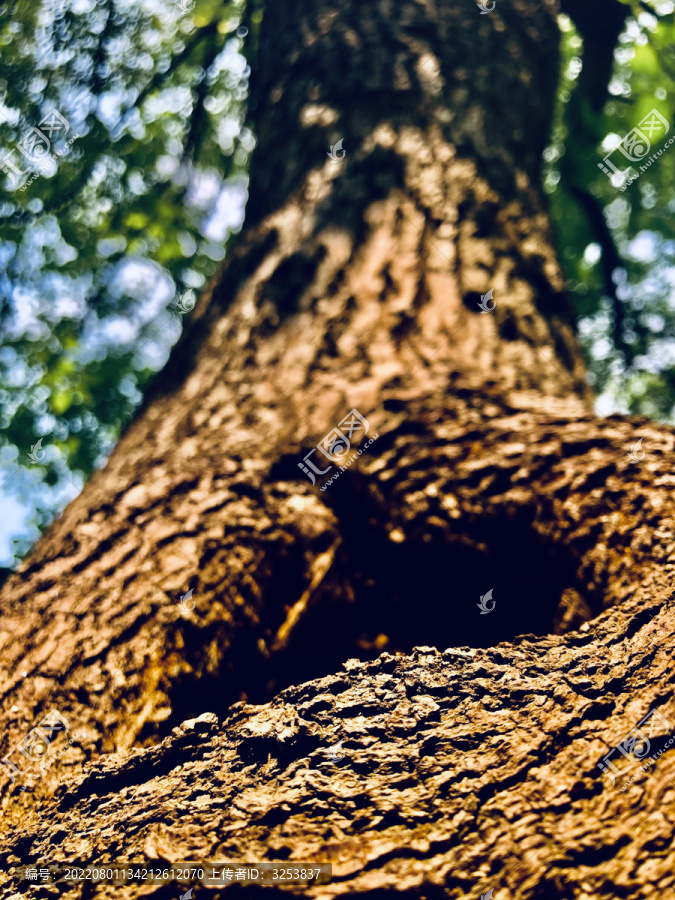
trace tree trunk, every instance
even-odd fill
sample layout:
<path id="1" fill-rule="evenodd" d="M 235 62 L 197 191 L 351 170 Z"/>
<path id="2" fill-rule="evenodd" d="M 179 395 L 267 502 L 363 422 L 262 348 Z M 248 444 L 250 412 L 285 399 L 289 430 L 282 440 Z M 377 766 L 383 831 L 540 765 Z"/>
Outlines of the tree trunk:
<path id="1" fill-rule="evenodd" d="M 488 16 L 468 2 L 305 0 L 266 6 L 252 100 L 258 138 L 245 231 L 220 274 L 205 291 L 166 370 L 108 462 L 51 528 L 2 592 L 3 741 L 5 754 L 53 708 L 67 718 L 70 739 L 45 773 L 16 751 L 8 758 L 19 770 L 3 786 L 3 867 L 52 861 L 289 859 L 334 863 L 334 884 L 308 890 L 317 896 L 384 890 L 421 896 L 520 898 L 647 896 L 670 885 L 673 796 L 664 786 L 675 768 L 669 755 L 622 793 L 596 764 L 653 706 L 673 723 L 665 645 L 675 629 L 671 601 L 674 508 L 665 458 L 673 446 L 673 430 L 633 419 L 594 420 L 538 180 L 559 68 L 555 2 L 501 1 Z M 368 421 L 354 464 L 308 480 L 303 458 L 353 410 Z M 334 764 L 323 750 L 344 741 L 345 759 Z M 637 463 L 627 453 L 640 436 L 648 453 Z"/>

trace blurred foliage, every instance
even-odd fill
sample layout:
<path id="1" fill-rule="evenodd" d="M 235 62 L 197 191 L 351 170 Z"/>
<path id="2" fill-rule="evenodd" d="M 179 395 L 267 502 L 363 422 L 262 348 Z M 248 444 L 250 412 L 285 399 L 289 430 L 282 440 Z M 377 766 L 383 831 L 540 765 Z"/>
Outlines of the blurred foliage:
<path id="1" fill-rule="evenodd" d="M 675 135 L 675 21 L 673 1 L 646 3 L 628 0 L 625 27 L 614 52 L 614 66 L 603 109 L 598 113 L 576 88 L 584 64 L 592 64 L 595 48 L 589 47 L 586 60 L 582 39 L 568 17 L 559 17 L 563 39 L 563 65 L 559 84 L 558 107 L 551 145 L 545 150 L 546 171 L 544 185 L 550 196 L 552 218 L 562 264 L 577 316 L 578 331 L 587 357 L 589 378 L 598 398 L 598 411 L 645 415 L 665 422 L 675 422 L 675 305 L 671 299 L 675 280 L 675 142 L 629 186 L 616 175 L 613 181 L 598 167 L 606 155 L 654 109 L 669 122 L 668 133 L 654 132 L 645 161 Z M 632 165 L 616 151 L 611 160 L 623 159 L 625 169 Z M 639 164 L 633 163 L 633 172 L 640 172 Z"/>
<path id="2" fill-rule="evenodd" d="M 229 236 L 240 228 L 246 195 L 246 172 L 254 140 L 244 121 L 250 61 L 256 50 L 260 0 L 36 0 L 0 2 L 0 153 L 5 175 L 0 174 L 0 505 L 13 519 L 14 552 L 0 564 L 13 565 L 45 525 L 106 458 L 139 403 L 150 378 L 161 369 L 199 290 L 224 256 Z M 584 58 L 583 40 L 568 17 L 560 16 L 564 53 L 553 136 L 545 154 L 545 181 L 560 252 L 601 410 L 641 413 L 672 422 L 675 399 L 675 310 L 669 296 L 675 276 L 674 210 L 675 144 L 624 192 L 610 181 L 597 164 L 653 107 L 672 123 L 675 91 L 675 20 L 672 0 L 626 1 L 626 23 L 616 48 L 614 68 L 604 108 L 598 112 L 577 85 L 583 66 L 593 64 L 593 46 Z M 30 170 L 21 182 L 13 167 L 30 168 L 17 146 L 55 108 L 69 125 L 52 134 L 51 153 L 61 155 L 34 180 Z"/>
<path id="3" fill-rule="evenodd" d="M 229 234 L 242 226 L 248 158 L 255 142 L 244 121 L 250 68 L 242 51 L 253 52 L 259 16 L 241 0 L 100 0 L 17 0 L 0 4 L 0 153 L 4 174 L 0 176 L 0 500 L 14 497 L 30 512 L 27 531 L 14 550 L 20 557 L 37 533 L 104 461 L 139 402 L 150 377 L 162 367 L 199 290 L 223 258 Z M 33 167 L 17 146 L 55 108 L 66 123 L 51 134 L 50 154 L 59 155 L 58 164 L 42 162 L 47 149 L 39 140 Z M 30 459 L 30 448 L 42 437 L 41 447 Z"/>

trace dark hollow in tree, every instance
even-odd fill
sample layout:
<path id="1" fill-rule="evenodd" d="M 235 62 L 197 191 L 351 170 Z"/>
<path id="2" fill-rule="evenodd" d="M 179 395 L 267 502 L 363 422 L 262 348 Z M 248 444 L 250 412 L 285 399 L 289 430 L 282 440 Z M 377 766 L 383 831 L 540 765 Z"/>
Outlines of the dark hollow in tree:
<path id="1" fill-rule="evenodd" d="M 114 453 L 2 589 L 3 752 L 54 707 L 67 716 L 73 741 L 42 776 L 26 765 L 22 784 L 3 783 L 2 868 L 56 859 L 79 862 L 292 859 L 334 864 L 332 886 L 289 889 L 298 894 L 477 898 L 494 887 L 494 900 L 666 896 L 673 891 L 674 760 L 667 754 L 623 791 L 601 776 L 597 763 L 653 707 L 675 723 L 670 662 L 675 505 L 667 472 L 674 430 L 625 417 L 594 418 L 540 187 L 540 159 L 549 131 L 558 67 L 557 3 L 499 0 L 490 15 L 460 2 L 300 0 L 266 5 L 251 101 L 257 135 L 246 227 L 220 274 L 202 295 L 172 359 Z M 353 408 L 366 417 L 378 440 L 324 493 L 310 483 L 297 464 Z M 638 466 L 626 454 L 638 435 L 650 451 Z M 491 589 L 496 608 L 482 617 L 476 603 Z M 343 741 L 345 760 L 333 763 L 324 749 Z M 326 154 L 342 138 L 346 156 L 335 162 Z M 495 308 L 484 314 L 477 303 L 492 289 Z M 190 589 L 196 609 L 182 611 L 178 599 Z M 3 875 L 6 896 L 17 892 L 11 878 Z"/>

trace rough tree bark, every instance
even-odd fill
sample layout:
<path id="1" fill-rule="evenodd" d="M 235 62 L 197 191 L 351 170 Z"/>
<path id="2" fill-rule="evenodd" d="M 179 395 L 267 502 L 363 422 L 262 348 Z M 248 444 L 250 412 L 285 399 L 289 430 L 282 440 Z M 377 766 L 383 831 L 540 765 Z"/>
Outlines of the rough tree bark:
<path id="1" fill-rule="evenodd" d="M 668 649 L 675 629 L 670 579 L 675 561 L 675 509 L 667 469 L 675 441 L 672 429 L 626 418 L 594 419 L 539 186 L 539 165 L 550 122 L 558 65 L 557 5 L 551 0 L 500 2 L 490 15 L 450 0 L 302 0 L 266 5 L 253 101 L 258 138 L 245 231 L 220 274 L 204 293 L 164 375 L 107 464 L 51 528 L 2 592 L 2 744 L 4 754 L 52 707 L 68 718 L 72 741 L 42 775 L 35 765 L 2 785 L 2 867 L 51 861 L 296 859 L 334 863 L 333 885 L 292 891 L 324 897 L 365 892 L 477 898 L 494 886 L 494 898 L 643 897 L 672 889 L 673 759 L 667 755 L 623 792 L 599 774 L 599 759 L 653 706 L 674 721 Z M 312 486 L 297 464 L 353 407 L 366 417 L 378 439 L 326 492 Z M 648 454 L 637 464 L 626 453 L 640 435 Z M 492 588 L 496 606 L 481 617 L 476 601 Z M 334 764 L 323 751 L 342 740 L 346 759 Z M 341 138 L 347 155 L 336 163 L 325 152 Z M 177 600 L 191 588 L 196 609 L 183 613 Z M 496 307 L 484 315 L 478 301 L 492 288 Z M 2 895 L 17 891 L 6 875 Z"/>

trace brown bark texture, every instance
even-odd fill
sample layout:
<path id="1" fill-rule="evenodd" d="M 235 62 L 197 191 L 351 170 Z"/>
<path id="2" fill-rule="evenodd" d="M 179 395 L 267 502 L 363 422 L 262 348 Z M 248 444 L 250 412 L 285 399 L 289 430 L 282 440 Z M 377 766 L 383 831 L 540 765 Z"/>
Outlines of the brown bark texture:
<path id="1" fill-rule="evenodd" d="M 296 0 L 266 4 L 251 101 L 257 137 L 245 231 L 200 300 L 167 367 L 105 467 L 56 521 L 0 594 L 1 747 L 21 772 L 2 781 L 2 897 L 45 892 L 90 895 L 92 887 L 35 887 L 8 875 L 11 866 L 55 862 L 274 860 L 333 863 L 333 882 L 320 887 L 238 888 L 251 895 L 478 897 L 494 888 L 493 900 L 673 896 L 674 756 L 666 751 L 648 772 L 624 754 L 615 787 L 597 765 L 653 708 L 675 725 L 669 650 L 675 631 L 671 578 L 675 562 L 675 507 L 669 470 L 675 439 L 673 429 L 626 417 L 594 418 L 538 180 L 558 75 L 557 4 L 548 0 L 499 0 L 491 14 L 455 0 Z M 361 455 L 325 490 L 302 473 L 304 456 L 354 408 L 368 421 Z M 70 727 L 47 767 L 12 752 L 24 735 L 55 708 Z M 669 733 L 651 721 L 650 753 L 663 749 Z M 127 886 L 125 893 L 175 895 L 174 887 Z M 326 154 L 342 138 L 345 157 Z M 341 742 L 343 760 L 325 752 Z"/>

